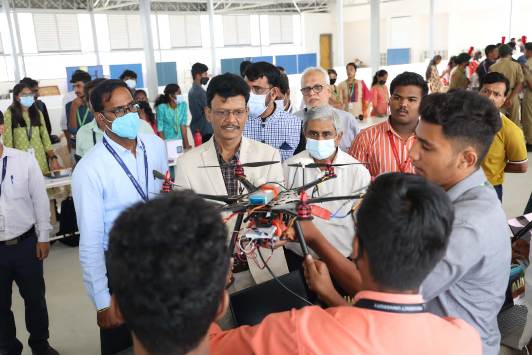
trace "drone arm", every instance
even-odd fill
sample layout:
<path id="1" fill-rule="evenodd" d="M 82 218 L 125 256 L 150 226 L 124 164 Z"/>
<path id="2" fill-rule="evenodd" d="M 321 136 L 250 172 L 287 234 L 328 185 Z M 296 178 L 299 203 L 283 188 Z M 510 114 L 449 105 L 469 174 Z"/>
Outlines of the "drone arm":
<path id="1" fill-rule="evenodd" d="M 233 230 L 232 235 L 229 246 L 229 250 L 230 256 L 232 256 L 234 252 L 235 247 L 238 237 L 241 227 L 244 215 L 244 213 L 239 213 Z"/>
<path id="2" fill-rule="evenodd" d="M 251 193 L 258 190 L 259 189 L 248 180 L 244 177 L 239 177 L 238 179 L 244 186 L 248 192 L 249 193 Z"/>
<path id="3" fill-rule="evenodd" d="M 332 276 L 348 294 L 353 294 L 362 289 L 362 284 L 360 275 L 353 262 L 352 262 L 345 257 L 335 248 L 331 245 L 325 237 L 312 222 L 302 222 L 301 224 L 304 235 L 308 245 L 320 258 L 327 266 Z"/>
<path id="4" fill-rule="evenodd" d="M 298 188 L 296 189 L 297 193 L 300 193 L 306 191 L 311 188 L 317 185 L 330 179 L 331 179 L 331 177 L 327 175 L 325 175 L 321 177 Z"/>

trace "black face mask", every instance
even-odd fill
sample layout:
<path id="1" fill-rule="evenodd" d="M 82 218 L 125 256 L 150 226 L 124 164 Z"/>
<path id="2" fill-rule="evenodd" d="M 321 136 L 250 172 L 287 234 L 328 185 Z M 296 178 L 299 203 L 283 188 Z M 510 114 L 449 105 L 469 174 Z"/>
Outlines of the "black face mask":
<path id="1" fill-rule="evenodd" d="M 200 83 L 201 81 L 201 85 L 206 85 L 208 83 L 209 79 L 208 77 L 202 77 Z"/>
<path id="2" fill-rule="evenodd" d="M 334 85 L 337 79 L 335 77 L 334 79 L 330 79 L 330 85 Z"/>
<path id="3" fill-rule="evenodd" d="M 383 85 L 387 82 L 384 80 L 380 80 L 377 82 L 381 85 Z"/>

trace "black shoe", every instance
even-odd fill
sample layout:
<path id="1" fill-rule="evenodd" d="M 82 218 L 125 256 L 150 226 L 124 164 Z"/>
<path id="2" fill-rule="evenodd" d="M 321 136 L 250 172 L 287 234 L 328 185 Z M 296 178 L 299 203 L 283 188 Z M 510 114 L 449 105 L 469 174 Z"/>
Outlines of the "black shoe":
<path id="1" fill-rule="evenodd" d="M 532 144 L 526 144 L 527 153 L 528 152 L 532 152 Z"/>
<path id="2" fill-rule="evenodd" d="M 21 355 L 23 348 L 23 344 L 17 339 L 15 339 L 16 341 L 12 347 L 7 349 L 0 348 L 0 355 Z"/>
<path id="3" fill-rule="evenodd" d="M 32 348 L 32 354 L 35 355 L 60 355 L 58 351 L 57 351 L 53 348 L 47 343 L 41 346 Z"/>

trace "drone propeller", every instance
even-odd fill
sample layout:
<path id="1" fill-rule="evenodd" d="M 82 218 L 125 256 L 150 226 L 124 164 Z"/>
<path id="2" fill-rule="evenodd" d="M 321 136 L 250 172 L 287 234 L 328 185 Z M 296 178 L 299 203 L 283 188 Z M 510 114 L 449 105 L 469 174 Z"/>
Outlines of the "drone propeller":
<path id="1" fill-rule="evenodd" d="M 326 167 L 324 168 L 331 167 L 338 167 L 352 165 L 362 165 L 367 163 L 358 162 L 356 163 L 340 163 L 336 164 L 318 163 L 314 163 L 303 165 L 302 163 L 292 164 L 288 164 L 289 167 L 296 167 L 309 168 L 313 168 Z"/>
<path id="2" fill-rule="evenodd" d="M 228 164 L 228 166 L 233 167 L 241 166 L 242 167 L 259 167 L 281 163 L 278 161 L 264 161 L 262 162 L 253 162 L 238 164 Z M 212 166 L 201 166 L 198 168 L 220 168 L 220 166 L 219 165 L 216 165 Z"/>
<path id="3" fill-rule="evenodd" d="M 362 198 L 364 195 L 364 193 L 359 193 L 359 194 L 343 196 L 320 197 L 310 199 L 306 202 L 309 204 L 327 202 L 332 201 L 358 199 Z"/>

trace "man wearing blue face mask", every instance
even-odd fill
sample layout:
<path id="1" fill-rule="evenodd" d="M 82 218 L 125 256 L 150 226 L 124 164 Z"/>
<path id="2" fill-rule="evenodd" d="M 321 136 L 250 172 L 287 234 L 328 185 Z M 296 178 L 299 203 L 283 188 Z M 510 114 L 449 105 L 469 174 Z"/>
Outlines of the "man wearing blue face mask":
<path id="1" fill-rule="evenodd" d="M 72 191 L 75 205 L 80 236 L 79 252 L 84 281 L 87 291 L 97 310 L 97 321 L 100 331 L 102 355 L 114 354 L 131 346 L 131 340 L 128 329 L 122 324 L 116 310 L 111 304 L 110 292 L 108 285 L 105 258 L 108 242 L 108 234 L 115 219 L 125 208 L 142 200 L 146 201 L 156 196 L 161 191 L 162 181 L 153 179 L 153 170 L 165 173 L 168 167 L 165 143 L 154 134 L 138 134 L 139 122 L 138 107 L 135 103 L 126 84 L 119 80 L 106 80 L 97 85 L 91 93 L 90 99 L 96 120 L 104 132 L 103 138 L 83 157 L 74 170 L 72 181 Z"/>
<path id="2" fill-rule="evenodd" d="M 337 178 L 325 182 L 306 191 L 309 196 L 315 197 L 348 195 L 370 183 L 370 175 L 368 170 L 358 161 L 338 147 L 342 139 L 344 125 L 334 108 L 328 105 L 310 108 L 305 112 L 303 128 L 306 139 L 306 150 L 285 161 L 283 165 L 285 180 L 288 186 L 299 187 L 324 175 L 325 167 L 317 168 L 306 168 L 303 176 L 302 168 L 291 166 L 296 164 L 307 165 L 315 163 L 352 164 L 334 168 Z M 325 214 L 315 217 L 313 222 L 323 234 L 327 236 L 328 240 L 342 255 L 347 256 L 351 255 L 355 229 L 354 223 L 349 213 L 352 205 L 343 201 L 324 202 L 320 206 L 331 212 L 331 217 Z M 294 243 L 289 243 L 284 247 L 288 266 L 290 270 L 301 268 L 303 261 L 303 254 L 299 246 Z"/>
<path id="3" fill-rule="evenodd" d="M 281 87 L 281 72 L 273 65 L 266 62 L 257 62 L 249 65 L 246 70 L 245 79 L 251 90 L 248 104 L 249 112 L 249 118 L 244 129 L 244 136 L 251 139 L 256 140 L 274 147 L 280 151 L 282 160 L 286 160 L 292 156 L 300 140 L 301 122 L 299 118 L 283 110 L 277 109 L 276 99 L 283 99 Z"/>

